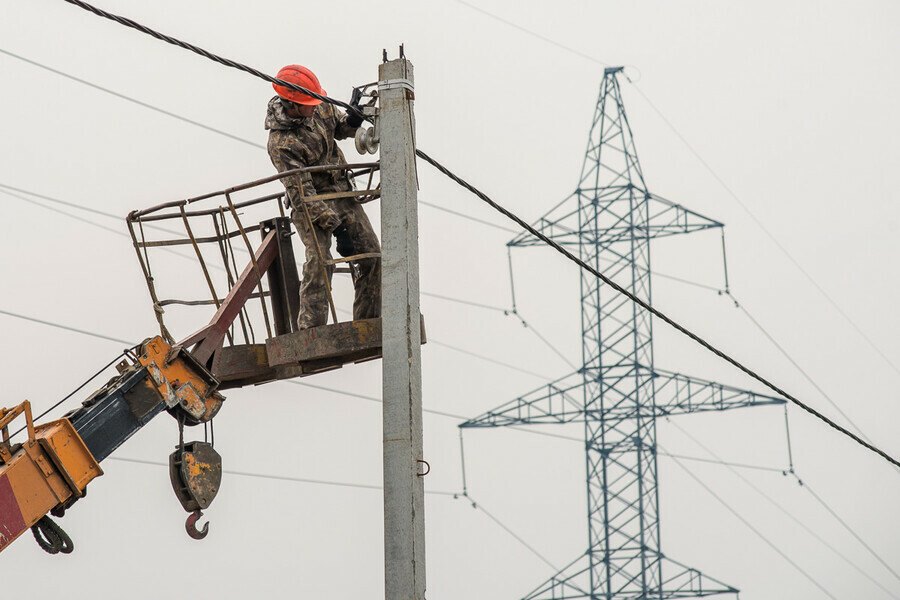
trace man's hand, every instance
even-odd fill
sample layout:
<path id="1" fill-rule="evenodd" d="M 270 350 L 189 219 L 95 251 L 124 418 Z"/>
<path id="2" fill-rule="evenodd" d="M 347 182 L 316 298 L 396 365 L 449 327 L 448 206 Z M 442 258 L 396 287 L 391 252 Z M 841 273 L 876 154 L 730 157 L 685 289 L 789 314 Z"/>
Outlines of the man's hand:
<path id="1" fill-rule="evenodd" d="M 355 252 L 353 241 L 351 236 L 346 226 L 342 223 L 333 231 L 336 241 L 336 251 L 343 257 L 353 256 Z"/>

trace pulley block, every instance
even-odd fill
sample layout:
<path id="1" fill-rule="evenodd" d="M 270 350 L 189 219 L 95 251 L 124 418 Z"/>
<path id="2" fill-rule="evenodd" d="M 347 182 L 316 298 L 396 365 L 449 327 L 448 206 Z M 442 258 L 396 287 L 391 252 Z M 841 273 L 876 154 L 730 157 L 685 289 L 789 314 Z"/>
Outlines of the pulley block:
<path id="1" fill-rule="evenodd" d="M 377 152 L 379 145 L 379 138 L 377 133 L 375 127 L 369 127 L 367 128 L 361 127 L 357 129 L 355 137 L 355 145 L 356 149 L 359 154 L 374 154 Z"/>
<path id="2" fill-rule="evenodd" d="M 207 508 L 215 497 L 220 487 L 222 474 L 222 458 L 208 442 L 192 441 L 176 448 L 169 458 L 170 478 L 175 495 L 186 511 L 191 512 Z"/>

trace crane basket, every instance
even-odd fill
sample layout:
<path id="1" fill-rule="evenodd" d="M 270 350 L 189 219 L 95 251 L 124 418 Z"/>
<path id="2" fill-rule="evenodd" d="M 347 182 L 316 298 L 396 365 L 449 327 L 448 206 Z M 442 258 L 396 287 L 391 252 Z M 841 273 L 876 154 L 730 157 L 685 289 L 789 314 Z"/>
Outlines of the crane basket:
<path id="1" fill-rule="evenodd" d="M 299 306 L 299 278 L 290 219 L 284 213 L 285 190 L 267 189 L 284 177 L 315 171 L 345 169 L 355 178 L 368 178 L 364 189 L 305 197 L 302 202 L 351 197 L 362 204 L 380 197 L 377 162 L 357 164 L 304 167 L 185 200 L 173 201 L 130 213 L 126 219 L 161 333 L 168 342 L 188 350 L 220 380 L 222 389 L 309 374 L 380 356 L 380 319 L 339 322 L 331 287 L 327 288 L 332 324 L 298 332 L 296 323 Z M 371 255 L 321 260 L 322 267 L 353 275 L 353 261 Z M 249 190 L 271 192 L 264 195 L 245 198 Z M 197 331 L 197 322 L 209 322 Z M 197 318 L 198 313 L 205 313 L 206 321 Z"/>

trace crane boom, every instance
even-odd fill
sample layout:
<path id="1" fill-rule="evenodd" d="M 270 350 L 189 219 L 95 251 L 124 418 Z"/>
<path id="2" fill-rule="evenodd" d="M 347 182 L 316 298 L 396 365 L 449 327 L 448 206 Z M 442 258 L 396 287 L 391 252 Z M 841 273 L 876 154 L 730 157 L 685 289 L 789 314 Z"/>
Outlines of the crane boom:
<path id="1" fill-rule="evenodd" d="M 157 335 L 141 344 L 139 353 L 124 360 L 117 367 L 119 374 L 62 419 L 35 426 L 32 419 L 30 404 L 27 400 L 12 409 L 0 409 L 0 540 L 0 552 L 29 528 L 51 529 L 49 540 L 56 525 L 49 521 L 48 513 L 58 516 L 85 494 L 88 483 L 104 473 L 98 464 L 158 414 L 168 410 L 190 425 L 205 422 L 217 413 L 224 399 L 217 391 L 218 381 L 188 352 L 178 346 L 173 347 Z M 25 417 L 28 439 L 20 443 L 12 444 L 8 430 L 9 426 L 19 416 Z M 38 539 L 42 546 L 52 552 L 61 550 L 60 546 Z"/>

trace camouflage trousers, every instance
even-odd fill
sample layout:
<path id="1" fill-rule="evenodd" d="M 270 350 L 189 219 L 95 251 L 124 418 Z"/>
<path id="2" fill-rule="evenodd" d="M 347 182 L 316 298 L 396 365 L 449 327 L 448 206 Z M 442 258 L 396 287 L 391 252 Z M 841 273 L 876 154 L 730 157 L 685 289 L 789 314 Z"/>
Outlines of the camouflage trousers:
<path id="1" fill-rule="evenodd" d="M 316 243 L 326 261 L 331 260 L 332 234 L 315 225 L 310 229 L 310 225 L 302 208 L 292 210 L 291 217 L 299 236 L 305 247 L 305 262 L 302 269 L 302 279 L 300 287 L 300 307 L 297 325 L 301 330 L 326 324 L 329 311 L 325 277 L 330 285 L 334 267 L 329 265 L 324 268 L 317 250 Z M 381 257 L 354 260 L 357 275 L 354 280 L 355 295 L 353 309 L 353 320 L 379 317 L 381 309 Z M 353 240 L 353 254 L 380 253 L 379 241 L 362 206 L 351 197 L 327 201 L 328 207 L 335 212 Z"/>

